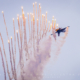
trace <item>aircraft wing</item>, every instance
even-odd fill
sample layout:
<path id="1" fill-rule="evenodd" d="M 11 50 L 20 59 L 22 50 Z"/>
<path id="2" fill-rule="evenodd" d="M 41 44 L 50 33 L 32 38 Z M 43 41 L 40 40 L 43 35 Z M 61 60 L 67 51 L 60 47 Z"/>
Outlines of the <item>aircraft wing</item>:
<path id="1" fill-rule="evenodd" d="M 68 27 L 71 27 L 69 26 L 66 27 L 60 30 L 63 31 Z"/>
<path id="2" fill-rule="evenodd" d="M 60 32 L 58 32 L 58 36 L 60 36 Z"/>
<path id="3" fill-rule="evenodd" d="M 63 28 L 63 29 L 60 30 L 63 31 L 67 28 Z"/>

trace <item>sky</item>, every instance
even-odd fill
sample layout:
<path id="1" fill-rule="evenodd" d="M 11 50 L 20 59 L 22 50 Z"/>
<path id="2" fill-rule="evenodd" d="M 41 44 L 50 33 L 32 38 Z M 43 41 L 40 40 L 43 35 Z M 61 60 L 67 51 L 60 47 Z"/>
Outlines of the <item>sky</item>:
<path id="1" fill-rule="evenodd" d="M 33 10 L 33 6 L 31 5 L 35 2 L 40 3 L 41 5 L 43 15 L 47 10 L 48 13 L 47 18 L 48 16 L 48 21 L 50 21 L 51 23 L 52 17 L 53 15 L 56 20 L 56 23 L 60 24 L 59 25 L 59 27 L 63 27 L 70 26 L 69 29 L 68 35 L 66 39 L 66 41 L 61 49 L 60 54 L 58 56 L 57 61 L 53 64 L 50 63 L 52 62 L 48 62 L 44 70 L 44 75 L 46 72 L 46 74 L 43 79 L 44 80 L 80 80 L 80 34 L 79 36 L 80 32 L 80 23 L 79 25 L 80 19 L 80 9 L 79 11 L 80 5 L 80 0 L 35 0 L 37 1 L 33 0 L 0 0 L 0 12 L 3 11 L 4 11 L 5 18 L 7 27 L 8 28 L 9 36 L 13 36 L 13 25 L 12 18 L 16 19 L 15 20 L 16 29 L 18 29 L 17 24 L 17 14 L 21 14 L 21 6 L 23 6 L 24 10 L 24 11 L 27 17 L 27 12 L 32 12 Z M 6 52 L 8 52 L 7 47 L 8 46 L 7 43 L 7 39 L 5 27 L 2 14 L 1 12 L 0 17 L 0 31 L 2 34 Z M 4 79 L 3 66 L 2 68 L 1 56 L 0 59 L 0 79 L 2 80 Z M 51 76 L 54 76 L 52 79 Z M 0 44 L 1 46 L 1 42 L 0 40 Z M 8 55 L 7 56 L 8 58 Z"/>

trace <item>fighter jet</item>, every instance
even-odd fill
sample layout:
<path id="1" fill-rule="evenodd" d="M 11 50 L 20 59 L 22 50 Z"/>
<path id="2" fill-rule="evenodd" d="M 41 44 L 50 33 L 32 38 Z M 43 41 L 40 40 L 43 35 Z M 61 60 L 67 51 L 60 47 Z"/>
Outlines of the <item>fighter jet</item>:
<path id="1" fill-rule="evenodd" d="M 58 33 L 58 35 L 59 37 L 61 32 L 66 32 L 66 29 L 67 27 L 63 28 L 59 28 L 54 30 L 57 32 L 54 33 Z M 53 35 L 52 33 L 51 35 Z M 69 26 L 68 25 L 68 27 L 69 27 Z"/>
<path id="2" fill-rule="evenodd" d="M 56 34 L 57 32 L 59 37 L 61 32 L 66 32 L 66 29 L 67 27 L 63 28 L 56 29 L 56 33 L 55 31 Z M 69 27 L 69 26 L 68 25 L 68 27 Z"/>

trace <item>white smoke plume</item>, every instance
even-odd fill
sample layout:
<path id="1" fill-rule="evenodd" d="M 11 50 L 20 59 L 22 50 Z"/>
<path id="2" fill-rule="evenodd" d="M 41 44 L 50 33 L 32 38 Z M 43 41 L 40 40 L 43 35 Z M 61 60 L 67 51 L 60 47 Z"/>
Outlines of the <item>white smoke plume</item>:
<path id="1" fill-rule="evenodd" d="M 36 53 L 36 57 L 34 59 L 33 55 L 29 60 L 25 61 L 25 64 L 23 68 L 23 74 L 24 80 L 35 80 L 33 79 L 37 80 L 41 80 L 43 71 L 45 65 L 48 61 L 50 57 L 51 45 L 51 38 L 49 37 L 47 38 L 43 37 L 45 38 L 41 40 L 39 44 L 39 51 L 40 52 Z M 22 80 L 20 74 L 18 79 L 21 80 Z M 46 40 L 46 41 L 45 42 L 45 40 Z M 19 72 L 19 69 L 18 70 Z"/>

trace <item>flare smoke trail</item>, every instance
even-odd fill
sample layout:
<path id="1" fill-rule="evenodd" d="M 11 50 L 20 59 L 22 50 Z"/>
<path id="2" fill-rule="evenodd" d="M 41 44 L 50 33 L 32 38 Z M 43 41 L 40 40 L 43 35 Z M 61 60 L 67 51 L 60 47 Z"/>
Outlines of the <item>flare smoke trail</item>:
<path id="1" fill-rule="evenodd" d="M 27 13 L 28 19 L 29 38 L 28 40 L 27 33 L 28 35 L 27 31 L 28 31 L 26 28 L 26 19 L 25 14 L 23 10 L 23 7 L 21 7 L 22 9 L 22 16 L 17 16 L 18 25 L 18 29 L 19 30 L 15 31 L 15 27 L 14 18 L 13 19 L 14 38 L 14 43 L 13 45 L 13 40 L 11 36 L 11 39 L 9 39 L 7 26 L 6 25 L 4 14 L 4 13 L 2 10 L 4 22 L 6 28 L 6 32 L 8 40 L 9 48 L 8 46 L 9 50 L 10 62 L 11 67 L 11 71 L 9 70 L 8 63 L 5 50 L 4 45 L 3 39 L 1 34 L 0 32 L 0 36 L 2 43 L 3 48 L 3 52 L 2 54 L 2 49 L 0 45 L 0 52 L 2 61 L 2 65 L 4 70 L 4 76 L 5 78 L 3 79 L 7 80 L 6 75 L 7 74 L 8 74 L 9 80 L 35 80 L 33 79 L 37 80 L 41 80 L 43 78 L 42 74 L 45 66 L 51 57 L 52 57 L 51 52 L 52 51 L 53 51 L 53 55 L 55 55 L 55 59 L 54 57 L 55 60 L 58 55 L 59 55 L 60 49 L 64 43 L 64 41 L 66 37 L 68 32 L 68 28 L 67 27 L 65 35 L 61 38 L 59 38 L 63 40 L 59 41 L 61 40 L 56 40 L 55 42 L 54 37 L 55 37 L 57 36 L 52 37 L 47 35 L 51 30 L 56 28 L 56 19 L 55 21 L 53 16 L 51 26 L 49 21 L 49 24 L 47 21 L 47 11 L 45 15 L 43 13 L 41 16 L 41 7 L 39 3 L 39 8 L 37 11 L 37 4 L 35 1 L 35 5 L 33 2 L 33 13 Z M 19 61 L 18 65 L 16 65 L 16 53 L 17 55 L 16 50 L 17 52 L 16 47 L 16 40 L 18 44 L 19 57 Z M 52 46 L 55 46 L 56 48 L 56 52 L 54 52 L 54 50 Z M 4 60 L 6 61 L 6 64 L 4 64 Z M 3 60 L 3 55 L 5 59 Z M 5 67 L 7 67 L 7 71 L 6 69 Z M 53 43 L 54 41 L 55 45 Z M 36 10 L 35 8 L 36 6 Z M 15 67 L 17 66 L 17 68 Z M 55 33 L 54 34 L 55 36 Z"/>

